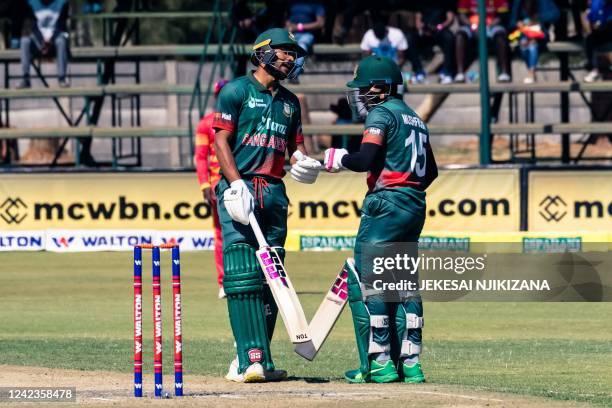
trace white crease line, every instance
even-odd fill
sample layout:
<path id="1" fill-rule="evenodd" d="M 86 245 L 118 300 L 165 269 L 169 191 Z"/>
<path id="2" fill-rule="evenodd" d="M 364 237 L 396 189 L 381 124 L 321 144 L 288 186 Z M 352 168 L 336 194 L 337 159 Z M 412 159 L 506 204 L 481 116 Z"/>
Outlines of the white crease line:
<path id="1" fill-rule="evenodd" d="M 498 399 L 479 397 L 466 395 L 456 394 L 442 393 L 438 392 L 420 391 L 415 390 L 411 392 L 423 394 L 441 395 L 442 396 L 457 397 L 466 399 L 470 399 L 487 401 L 504 402 L 504 400 Z"/>
<path id="2" fill-rule="evenodd" d="M 334 398 L 343 397 L 374 396 L 380 396 L 387 395 L 390 393 L 384 392 L 369 392 L 365 391 L 359 392 L 344 392 L 322 391 L 320 392 L 314 391 L 312 392 L 290 392 L 277 394 L 278 396 L 291 397 L 330 397 Z M 395 395 L 400 394 L 421 394 L 460 398 L 472 400 L 490 401 L 497 402 L 504 402 L 504 400 L 466 395 L 437 392 L 429 391 L 407 390 L 394 393 Z M 266 396 L 267 393 L 234 394 L 227 393 L 214 395 L 205 395 L 205 397 L 212 398 L 218 397 L 223 398 L 232 398 L 241 399 L 245 398 Z"/>

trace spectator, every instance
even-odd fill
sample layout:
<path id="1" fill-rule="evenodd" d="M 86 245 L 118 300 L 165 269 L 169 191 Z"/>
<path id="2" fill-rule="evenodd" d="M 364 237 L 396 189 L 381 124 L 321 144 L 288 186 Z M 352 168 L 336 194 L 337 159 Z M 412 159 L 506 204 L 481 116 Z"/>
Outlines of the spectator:
<path id="1" fill-rule="evenodd" d="M 294 34 L 298 45 L 304 49 L 309 53 L 312 53 L 312 49 L 315 39 L 315 35 L 319 34 L 325 25 L 325 11 L 322 5 L 317 0 L 292 0 L 289 4 L 289 17 L 286 23 L 287 29 Z M 301 67 L 304 65 L 304 58 L 301 57 L 296 60 L 296 66 Z M 289 82 L 295 83 L 298 81 L 297 78 Z"/>
<path id="2" fill-rule="evenodd" d="M 7 48 L 16 49 L 20 48 L 20 38 L 22 35 L 24 17 L 29 10 L 26 0 L 4 0 L 0 2 L 0 15 L 7 17 L 10 24 L 10 31 L 7 32 L 8 36 L 5 40 L 5 45 Z"/>
<path id="3" fill-rule="evenodd" d="M 68 0 L 28 0 L 30 11 L 34 17 L 34 23 L 31 28 L 31 34 L 21 38 L 21 59 L 23 79 L 18 88 L 27 88 L 31 87 L 30 76 L 30 66 L 34 56 L 50 56 L 55 53 L 57 61 L 58 78 L 60 87 L 68 87 L 69 83 L 66 77 L 67 72 L 69 37 L 67 27 L 67 23 L 69 12 L 69 5 Z"/>
<path id="4" fill-rule="evenodd" d="M 241 36 L 240 40 L 246 43 L 253 42 L 260 33 L 268 29 L 285 25 L 287 13 L 287 5 L 285 1 L 281 0 L 265 0 L 265 6 L 257 12 L 253 11 L 253 6 L 249 4 L 249 0 L 237 0 L 232 7 L 232 24 L 237 27 Z"/>
<path id="5" fill-rule="evenodd" d="M 380 10 L 385 7 L 372 7 L 372 2 L 365 0 L 341 0 L 336 3 L 336 13 L 342 15 L 342 23 L 338 32 L 334 34 L 333 39 L 334 42 L 341 45 L 345 43 L 345 38 L 348 34 L 353 24 L 354 17 L 367 11 L 368 11 L 373 21 L 379 20 Z"/>
<path id="6" fill-rule="evenodd" d="M 453 34 L 450 29 L 455 19 L 454 6 L 449 0 L 430 0 L 424 4 L 415 16 L 415 20 L 416 30 L 410 36 L 408 52 L 408 57 L 416 74 L 414 77 L 415 82 L 422 82 L 425 77 L 425 72 L 422 65 L 421 58 L 422 54 L 432 54 L 433 45 L 438 45 L 442 50 L 444 57 L 443 67 L 440 73 L 440 82 L 443 84 L 449 84 L 453 82 L 455 58 L 455 39 Z"/>
<path id="7" fill-rule="evenodd" d="M 332 43 L 334 40 L 333 34 L 336 23 L 336 19 L 340 14 L 343 10 L 343 5 L 341 0 L 336 1 L 323 1 L 325 12 L 325 24 L 323 30 L 323 34 L 321 37 L 322 42 L 327 43 Z"/>
<path id="8" fill-rule="evenodd" d="M 258 30 L 255 24 L 255 15 L 249 6 L 248 0 L 239 0 L 234 3 L 231 12 L 232 22 L 233 26 L 237 28 L 240 38 L 243 43 L 252 43 L 258 34 Z"/>
<path id="9" fill-rule="evenodd" d="M 458 7 L 457 7 L 459 23 L 460 27 L 456 35 L 456 55 L 457 73 L 455 77 L 455 82 L 465 82 L 465 73 L 468 67 L 467 61 L 468 55 L 468 49 L 477 49 L 476 42 L 478 39 L 478 25 L 479 21 L 478 8 L 478 0 L 458 0 Z M 486 0 L 487 13 L 486 20 L 486 31 L 487 39 L 492 41 L 497 57 L 500 72 L 497 78 L 498 82 L 511 82 L 510 69 L 509 47 L 506 30 L 502 24 L 502 17 L 508 13 L 509 9 L 508 4 L 508 0 Z"/>
<path id="10" fill-rule="evenodd" d="M 608 0 L 592 0 L 587 16 L 589 24 L 590 32 L 585 39 L 585 50 L 587 62 L 587 69 L 589 72 L 584 79 L 585 82 L 593 82 L 601 78 L 596 58 L 595 51 L 597 47 L 612 41 L 612 3 Z"/>
<path id="11" fill-rule="evenodd" d="M 362 39 L 360 47 L 366 56 L 372 54 L 380 56 L 384 56 L 393 59 L 401 68 L 405 61 L 405 53 L 408 48 L 408 42 L 403 32 L 398 28 L 387 26 L 385 20 L 379 19 L 374 23 L 373 28 L 367 30 Z"/>
<path id="12" fill-rule="evenodd" d="M 238 37 L 237 41 L 243 43 L 252 43 L 260 33 L 274 27 L 281 27 L 286 24 L 287 8 L 286 0 L 265 0 L 265 7 L 260 10 L 255 12 L 248 0 L 239 0 L 234 3 L 231 10 L 232 25 L 237 28 Z M 251 55 L 236 55 L 237 65 L 235 72 L 237 76 L 246 75 Z"/>
<path id="13" fill-rule="evenodd" d="M 584 23 L 584 12 L 588 7 L 587 0 L 553 0 L 557 3 L 555 6 L 557 9 L 562 8 L 569 8 L 571 12 L 574 26 L 575 34 L 570 40 L 583 40 L 585 32 Z"/>
<path id="14" fill-rule="evenodd" d="M 90 47 L 94 45 L 92 38 L 92 23 L 91 19 L 85 18 L 80 18 L 75 21 L 72 21 L 71 31 L 72 37 L 72 44 L 81 47 Z M 82 5 L 82 12 L 83 16 L 90 14 L 98 14 L 104 12 L 104 5 L 102 1 L 98 0 L 86 0 Z"/>
<path id="15" fill-rule="evenodd" d="M 528 84 L 536 82 L 536 69 L 539 57 L 539 47 L 549 40 L 547 32 L 550 24 L 558 19 L 560 14 L 559 10 L 552 0 L 516 0 L 513 7 L 510 27 L 515 27 L 515 31 L 509 35 L 511 41 L 518 43 L 521 54 L 527 66 L 527 75 L 524 79 L 524 83 Z"/>

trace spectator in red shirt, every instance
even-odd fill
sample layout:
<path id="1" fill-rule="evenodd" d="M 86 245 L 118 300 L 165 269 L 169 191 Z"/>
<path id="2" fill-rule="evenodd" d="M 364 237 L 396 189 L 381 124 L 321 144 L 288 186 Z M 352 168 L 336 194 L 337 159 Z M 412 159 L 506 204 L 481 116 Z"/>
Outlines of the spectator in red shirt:
<path id="1" fill-rule="evenodd" d="M 224 298 L 223 281 L 224 272 L 223 267 L 222 240 L 221 229 L 217 209 L 217 199 L 214 192 L 215 187 L 220 178 L 220 168 L 214 147 L 214 141 L 215 133 L 212 126 L 214 115 L 213 111 L 202 118 L 196 130 L 195 151 L 195 164 L 198 179 L 204 200 L 209 204 L 212 213 L 214 230 L 215 259 L 217 274 L 217 280 L 219 287 L 219 298 Z M 230 81 L 224 80 L 219 80 L 214 87 L 214 94 L 216 99 L 223 86 Z"/>
<path id="2" fill-rule="evenodd" d="M 456 35 L 456 57 L 457 73 L 455 77 L 455 82 L 465 82 L 465 73 L 468 67 L 466 63 L 467 57 L 468 49 L 477 49 L 476 42 L 478 39 L 478 0 L 458 0 L 457 10 L 460 27 Z M 502 17 L 508 14 L 509 10 L 508 0 L 485 0 L 487 9 L 486 25 L 487 39 L 493 43 L 497 57 L 500 72 L 497 78 L 498 82 L 511 82 L 510 69 L 509 47 L 506 30 L 502 23 Z"/>
<path id="3" fill-rule="evenodd" d="M 508 35 L 512 46 L 518 46 L 518 47 L 527 67 L 527 75 L 524 79 L 524 83 L 528 84 L 536 82 L 536 70 L 541 47 L 542 49 L 548 40 L 548 33 L 550 24 L 558 20 L 560 13 L 553 0 L 515 0 L 512 5 L 512 12 L 509 27 L 515 29 Z M 545 11 L 540 15 L 543 10 Z"/>

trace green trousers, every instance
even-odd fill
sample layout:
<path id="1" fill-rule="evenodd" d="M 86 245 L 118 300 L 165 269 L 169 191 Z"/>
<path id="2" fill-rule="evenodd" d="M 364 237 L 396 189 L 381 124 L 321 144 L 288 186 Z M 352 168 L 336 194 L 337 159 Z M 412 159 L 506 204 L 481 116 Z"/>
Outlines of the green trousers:
<path id="1" fill-rule="evenodd" d="M 288 199 L 283 180 L 272 179 L 254 178 L 244 180 L 255 200 L 255 214 L 261 229 L 269 245 L 273 246 L 284 247 L 287 234 Z M 216 193 L 218 200 L 218 210 L 222 233 L 224 249 L 233 244 L 240 243 L 246 243 L 258 248 L 257 242 L 250 225 L 244 225 L 232 220 L 227 211 L 223 202 L 223 193 L 229 186 L 228 182 L 222 177 L 216 188 Z"/>
<path id="2" fill-rule="evenodd" d="M 385 243 L 417 243 L 426 218 L 425 193 L 413 190 L 408 194 L 403 191 L 384 190 L 367 195 L 363 203 L 360 226 L 357 235 L 355 247 L 355 264 L 358 270 L 361 282 L 371 282 L 374 277 L 371 266 L 362 264 L 362 261 L 369 264 L 364 253 L 373 247 L 384 246 Z M 379 345 L 381 350 L 391 347 L 391 353 L 396 355 L 400 352 L 395 348 L 400 346 L 395 340 L 403 334 L 396 333 L 395 318 L 400 304 L 386 301 L 382 295 L 375 294 L 367 296 L 365 303 L 370 316 L 385 316 L 391 324 L 384 327 L 372 327 L 372 340 Z M 413 312 L 422 318 L 422 306 L 419 297 L 404 302 L 404 310 Z M 408 339 L 416 344 L 421 344 L 421 328 L 409 331 Z"/>

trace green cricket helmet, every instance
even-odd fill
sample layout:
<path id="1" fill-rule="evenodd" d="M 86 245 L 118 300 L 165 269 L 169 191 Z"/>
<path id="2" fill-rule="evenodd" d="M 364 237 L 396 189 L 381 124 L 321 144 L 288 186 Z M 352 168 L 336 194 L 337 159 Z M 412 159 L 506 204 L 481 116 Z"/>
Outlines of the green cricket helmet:
<path id="1" fill-rule="evenodd" d="M 347 99 L 352 111 L 353 120 L 357 122 L 364 120 L 369 110 L 385 101 L 388 96 L 397 93 L 398 86 L 403 85 L 403 77 L 400 68 L 392 59 L 381 56 L 372 55 L 363 59 L 357 66 L 354 73 L 354 78 L 345 85 L 351 89 L 347 91 Z M 372 91 L 373 86 L 380 89 L 377 91 Z"/>
<path id="2" fill-rule="evenodd" d="M 387 57 L 373 55 L 365 58 L 356 67 L 353 80 L 345 84 L 350 88 L 368 88 L 374 85 L 403 85 L 403 77 L 399 66 L 391 59 Z"/>
<path id="3" fill-rule="evenodd" d="M 295 78 L 300 74 L 303 69 L 303 58 L 307 53 L 297 42 L 293 34 L 286 29 L 278 28 L 273 28 L 263 32 L 256 38 L 251 58 L 251 62 L 257 66 L 263 63 L 267 72 L 278 79 Z M 275 64 L 277 60 L 275 49 L 282 49 L 283 51 L 292 55 L 294 60 L 290 71 L 286 74 L 277 68 Z"/>

